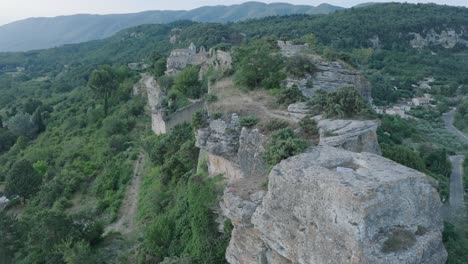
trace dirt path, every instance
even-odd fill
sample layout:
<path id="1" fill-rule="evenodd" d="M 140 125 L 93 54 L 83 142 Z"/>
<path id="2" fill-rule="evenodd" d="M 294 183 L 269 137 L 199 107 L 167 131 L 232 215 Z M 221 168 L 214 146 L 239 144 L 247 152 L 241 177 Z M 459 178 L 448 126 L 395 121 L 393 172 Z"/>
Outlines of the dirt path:
<path id="1" fill-rule="evenodd" d="M 110 232 L 119 232 L 122 234 L 129 234 L 135 229 L 136 225 L 136 217 L 138 206 L 138 199 L 144 167 L 145 161 L 146 158 L 144 154 L 140 154 L 135 163 L 131 183 L 127 188 L 127 190 L 119 212 L 119 219 L 114 223 L 108 226 L 105 230 L 104 234 L 108 234 Z"/>

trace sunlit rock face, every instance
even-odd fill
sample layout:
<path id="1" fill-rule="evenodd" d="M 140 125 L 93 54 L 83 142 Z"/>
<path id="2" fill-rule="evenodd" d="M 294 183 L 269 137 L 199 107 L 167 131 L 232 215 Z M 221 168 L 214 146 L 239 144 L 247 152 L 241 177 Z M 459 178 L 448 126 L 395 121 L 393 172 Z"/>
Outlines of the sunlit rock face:
<path id="1" fill-rule="evenodd" d="M 376 155 L 368 153 L 356 153 L 323 145 L 311 151 L 288 159 L 273 168 L 269 176 L 268 192 L 252 217 L 253 228 L 265 246 L 293 263 L 445 263 L 447 255 L 442 243 L 443 220 L 440 213 L 441 203 L 432 179 L 421 173 Z"/>

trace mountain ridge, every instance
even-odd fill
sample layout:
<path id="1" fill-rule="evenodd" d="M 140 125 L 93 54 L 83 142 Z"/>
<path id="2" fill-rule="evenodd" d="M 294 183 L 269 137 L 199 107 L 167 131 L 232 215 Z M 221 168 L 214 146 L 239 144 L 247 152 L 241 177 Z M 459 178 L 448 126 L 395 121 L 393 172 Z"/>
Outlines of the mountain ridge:
<path id="1" fill-rule="evenodd" d="M 225 23 L 270 16 L 300 14 L 324 14 L 333 12 L 344 8 L 326 4 L 322 4 L 315 7 L 306 5 L 294 5 L 286 3 L 276 3 L 268 4 L 257 2 L 247 2 L 242 4 L 226 6 L 228 5 L 206 6 L 186 11 L 182 10 L 155 10 L 136 13 L 102 15 L 90 14 L 78 14 L 66 16 L 29 18 L 13 22 L 0 27 L 0 52 L 6 52 L 23 51 L 48 48 L 106 38 L 124 29 L 144 24 L 170 23 L 179 20 L 190 20 L 198 22 L 210 22 Z"/>

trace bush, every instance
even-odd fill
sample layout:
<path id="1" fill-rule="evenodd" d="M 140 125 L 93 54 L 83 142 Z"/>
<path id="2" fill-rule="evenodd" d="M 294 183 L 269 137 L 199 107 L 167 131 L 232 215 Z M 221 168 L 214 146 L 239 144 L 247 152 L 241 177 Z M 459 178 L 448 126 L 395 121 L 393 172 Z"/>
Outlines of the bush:
<path id="1" fill-rule="evenodd" d="M 207 126 L 208 124 L 206 113 L 199 111 L 195 113 L 194 112 L 192 119 L 192 128 L 196 130 Z"/>
<path id="2" fill-rule="evenodd" d="M 317 136 L 319 133 L 318 126 L 317 128 L 317 123 L 310 115 L 306 116 L 300 120 L 299 125 L 301 129 L 302 134 L 308 138 Z"/>
<path id="3" fill-rule="evenodd" d="M 252 116 L 252 115 L 250 116 L 244 116 L 239 119 L 239 124 L 240 122 L 241 127 L 247 127 L 249 128 L 255 126 L 259 121 L 259 120 L 256 116 Z"/>
<path id="4" fill-rule="evenodd" d="M 216 95 L 212 94 L 207 94 L 206 93 L 205 98 L 206 101 L 212 103 L 210 102 L 215 102 L 219 99 L 218 98 Z"/>
<path id="5" fill-rule="evenodd" d="M 290 124 L 286 121 L 279 119 L 274 119 L 269 121 L 261 127 L 266 132 L 270 132 L 285 128 L 287 128 L 289 125 Z"/>
<path id="6" fill-rule="evenodd" d="M 270 141 L 266 148 L 265 160 L 270 166 L 274 166 L 284 159 L 298 154 L 304 151 L 307 147 L 307 143 L 299 138 L 292 129 L 288 128 L 284 128 L 277 131 L 273 133 Z"/>
<path id="7" fill-rule="evenodd" d="M 293 86 L 293 87 L 280 90 L 279 94 L 277 96 L 277 103 L 283 105 L 287 105 L 292 104 L 298 102 L 304 101 L 306 98 L 297 86 Z"/>
<path id="8" fill-rule="evenodd" d="M 328 117 L 337 118 L 349 118 L 358 116 L 365 117 L 372 117 L 373 113 L 368 104 L 364 100 L 357 90 L 351 87 L 340 89 L 334 92 L 329 93 L 319 92 L 314 95 L 310 102 L 314 113 L 322 113 Z"/>
<path id="9" fill-rule="evenodd" d="M 311 60 L 303 56 L 302 56 L 297 55 L 287 59 L 285 64 L 287 73 L 295 77 L 299 78 L 303 77 L 307 74 L 312 74 L 316 72 L 317 70 L 316 66 L 312 62 Z"/>
<path id="10" fill-rule="evenodd" d="M 257 40 L 247 45 L 242 46 L 235 50 L 233 56 L 233 60 L 235 72 L 234 78 L 237 83 L 251 89 L 262 87 L 268 89 L 277 88 L 280 86 L 280 82 L 286 78 L 286 75 L 281 71 L 284 67 L 283 57 L 276 53 L 277 48 L 275 43 L 264 39 L 260 40 Z"/>

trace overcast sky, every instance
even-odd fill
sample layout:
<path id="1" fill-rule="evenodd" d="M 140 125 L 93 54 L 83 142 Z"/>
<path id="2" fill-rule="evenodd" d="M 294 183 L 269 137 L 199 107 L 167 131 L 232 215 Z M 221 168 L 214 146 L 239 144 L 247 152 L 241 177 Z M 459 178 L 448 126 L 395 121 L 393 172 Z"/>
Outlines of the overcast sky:
<path id="1" fill-rule="evenodd" d="M 238 4 L 247 1 L 235 0 L 138 0 L 0 0 L 0 25 L 24 18 L 33 17 L 45 17 L 83 13 L 101 14 L 120 13 L 129 13 L 150 10 L 185 10 L 208 5 L 223 5 Z M 344 7 L 348 7 L 365 2 L 389 2 L 384 0 L 331 0 L 327 1 L 313 0 L 279 0 L 275 1 L 265 0 L 259 0 L 259 2 L 271 3 L 272 2 L 288 2 L 294 4 L 298 4 L 317 5 L 321 3 L 327 3 Z M 461 6 L 468 6 L 468 0 L 439 0 L 425 1 L 409 0 L 405 2 L 415 3 L 432 2 L 443 4 Z"/>

